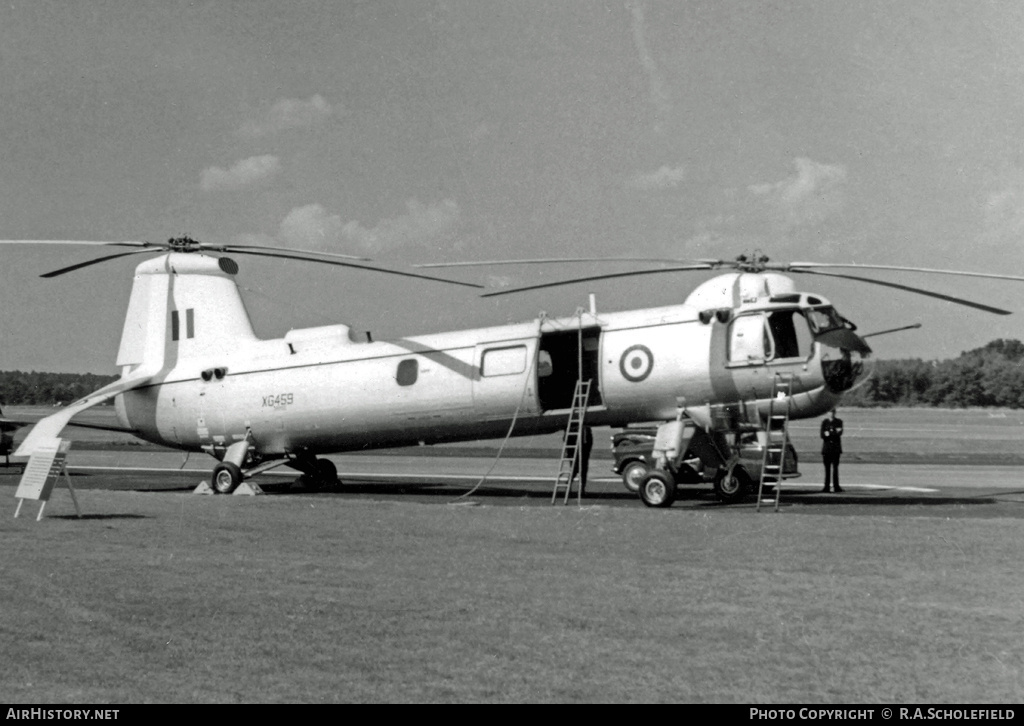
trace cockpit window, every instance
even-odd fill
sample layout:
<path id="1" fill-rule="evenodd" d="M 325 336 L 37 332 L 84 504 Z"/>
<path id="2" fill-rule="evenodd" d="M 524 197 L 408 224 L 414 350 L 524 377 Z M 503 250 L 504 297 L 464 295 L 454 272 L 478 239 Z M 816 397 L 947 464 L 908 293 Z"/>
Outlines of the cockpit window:
<path id="1" fill-rule="evenodd" d="M 844 319 L 831 307 L 821 307 L 807 310 L 806 314 L 808 322 L 813 333 L 818 334 L 834 329 L 844 327 Z"/>

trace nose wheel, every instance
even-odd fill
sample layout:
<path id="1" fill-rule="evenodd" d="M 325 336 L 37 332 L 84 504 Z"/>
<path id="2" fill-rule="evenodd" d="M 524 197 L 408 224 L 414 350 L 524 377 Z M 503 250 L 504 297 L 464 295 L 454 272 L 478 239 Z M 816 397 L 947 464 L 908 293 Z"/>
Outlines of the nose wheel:
<path id="1" fill-rule="evenodd" d="M 230 494 L 240 485 L 244 478 L 241 469 L 236 464 L 229 462 L 222 462 L 215 467 L 213 473 L 213 490 L 218 494 Z"/>

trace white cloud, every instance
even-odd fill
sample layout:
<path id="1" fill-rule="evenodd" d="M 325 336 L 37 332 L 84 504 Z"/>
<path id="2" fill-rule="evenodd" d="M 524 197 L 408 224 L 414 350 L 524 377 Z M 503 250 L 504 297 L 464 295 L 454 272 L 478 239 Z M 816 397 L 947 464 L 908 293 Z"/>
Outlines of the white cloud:
<path id="1" fill-rule="evenodd" d="M 273 155 L 262 155 L 240 160 L 229 169 L 225 169 L 218 167 L 210 167 L 202 171 L 201 175 L 200 186 L 203 191 L 225 191 L 239 189 L 271 178 L 280 171 L 280 159 Z"/>
<path id="2" fill-rule="evenodd" d="M 1019 249 L 1024 239 L 1024 171 L 1005 187 L 987 196 L 984 207 L 984 229 L 981 240 L 988 244 L 1011 243 Z"/>
<path id="3" fill-rule="evenodd" d="M 354 242 L 367 252 L 376 253 L 407 244 L 420 244 L 435 241 L 454 232 L 460 220 L 461 213 L 457 204 L 451 198 L 432 205 L 424 205 L 413 198 L 406 203 L 407 213 L 394 218 L 381 220 L 377 227 L 365 228 L 356 221 L 346 223 L 342 231 L 346 239 Z"/>
<path id="4" fill-rule="evenodd" d="M 631 12 L 633 37 L 640 63 L 647 76 L 649 88 L 650 100 L 654 108 L 656 116 L 654 127 L 655 132 L 661 132 L 665 121 L 671 114 L 671 102 L 656 62 L 647 45 L 646 34 L 645 7 L 643 3 L 638 0 L 632 0 L 625 5 Z"/>
<path id="5" fill-rule="evenodd" d="M 277 133 L 284 130 L 312 126 L 322 122 L 337 112 L 321 95 L 317 94 L 307 100 L 295 99 L 280 99 L 261 117 L 247 120 L 239 130 L 239 134 L 246 138 L 257 138 Z"/>
<path id="6" fill-rule="evenodd" d="M 312 204 L 292 209 L 281 223 L 278 237 L 285 245 L 298 249 L 325 249 L 339 244 L 343 241 L 342 232 L 343 223 L 340 216 L 328 214 L 320 204 Z"/>
<path id="7" fill-rule="evenodd" d="M 749 186 L 750 192 L 766 201 L 785 225 L 790 228 L 820 224 L 842 208 L 845 202 L 844 186 L 847 176 L 846 168 L 840 165 L 823 164 L 804 158 L 796 158 L 796 174 L 779 182 Z"/>
<path id="8" fill-rule="evenodd" d="M 489 288 L 507 288 L 511 286 L 511 277 L 506 275 L 501 275 L 491 274 L 486 277 L 486 286 Z"/>
<path id="9" fill-rule="evenodd" d="M 231 236 L 229 244 L 243 245 L 267 246 L 272 247 L 278 245 L 278 240 L 269 235 L 258 233 L 241 233 Z"/>
<path id="10" fill-rule="evenodd" d="M 429 206 L 412 199 L 406 203 L 407 213 L 393 218 L 381 220 L 374 228 L 366 228 L 357 221 L 343 223 L 340 215 L 328 213 L 320 204 L 312 204 L 292 209 L 280 224 L 279 237 L 282 243 L 294 248 L 321 249 L 343 246 L 351 249 L 353 245 L 362 251 L 375 254 L 408 244 L 422 244 L 435 241 L 452 234 L 460 221 L 461 212 L 457 204 L 450 198 Z"/>
<path id="11" fill-rule="evenodd" d="M 686 179 L 686 170 L 682 167 L 670 167 L 664 165 L 650 173 L 636 175 L 627 180 L 626 185 L 630 188 L 643 191 L 661 190 L 676 187 Z"/>

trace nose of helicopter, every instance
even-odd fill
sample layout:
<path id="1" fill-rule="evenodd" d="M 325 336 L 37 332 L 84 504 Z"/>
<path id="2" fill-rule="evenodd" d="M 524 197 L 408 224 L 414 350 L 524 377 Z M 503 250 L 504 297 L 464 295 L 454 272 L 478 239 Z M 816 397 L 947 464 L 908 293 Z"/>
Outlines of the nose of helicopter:
<path id="1" fill-rule="evenodd" d="M 816 340 L 822 345 L 822 373 L 830 391 L 838 394 L 854 389 L 869 378 L 874 365 L 871 349 L 864 340 L 850 329 L 844 328 L 819 335 Z"/>

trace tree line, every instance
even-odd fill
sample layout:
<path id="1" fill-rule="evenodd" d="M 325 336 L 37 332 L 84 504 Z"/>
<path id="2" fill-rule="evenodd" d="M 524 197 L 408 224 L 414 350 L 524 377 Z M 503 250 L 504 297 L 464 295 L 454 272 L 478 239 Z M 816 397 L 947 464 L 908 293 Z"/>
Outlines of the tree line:
<path id="1" fill-rule="evenodd" d="M 12 371 L 0 371 L 0 405 L 50 405 L 67 404 L 85 396 L 117 379 L 117 376 L 109 375 Z"/>
<path id="2" fill-rule="evenodd" d="M 980 348 L 964 352 L 957 358 L 940 361 L 924 361 L 920 359 L 880 360 L 876 362 L 874 373 L 862 386 L 846 395 L 843 406 L 885 407 L 891 406 L 974 407 L 997 407 L 1024 408 L 1024 343 L 1018 340 L 997 339 Z M 85 374 L 0 371 L 0 405 L 46 405 L 67 404 L 90 393 L 115 380 L 116 376 Z"/>
<path id="3" fill-rule="evenodd" d="M 844 406 L 925 406 L 954 408 L 971 407 L 997 407 L 1024 408 L 1024 345 L 1018 340 L 997 339 L 980 348 L 960 353 L 958 358 L 939 361 L 923 361 L 919 359 L 878 360 L 873 375 L 860 387 L 844 397 Z"/>

